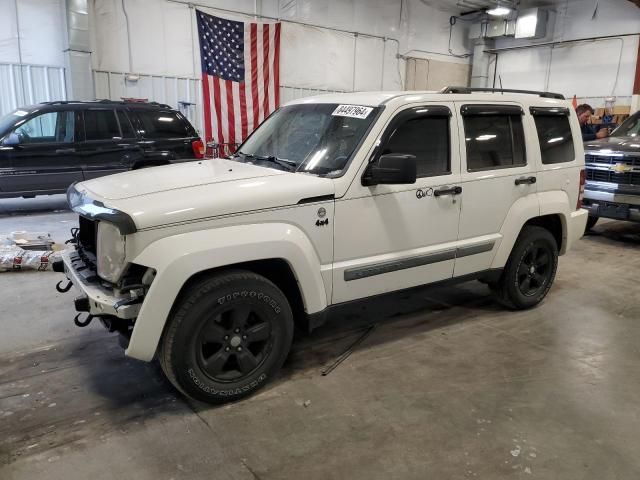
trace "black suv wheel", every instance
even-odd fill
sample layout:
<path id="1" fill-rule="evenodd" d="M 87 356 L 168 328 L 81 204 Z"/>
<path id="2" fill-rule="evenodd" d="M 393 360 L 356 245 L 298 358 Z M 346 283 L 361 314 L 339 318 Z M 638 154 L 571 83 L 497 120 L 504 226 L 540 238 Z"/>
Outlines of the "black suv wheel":
<path id="1" fill-rule="evenodd" d="M 508 308 L 519 309 L 531 308 L 541 302 L 547 294 L 555 278 L 558 261 L 558 248 L 555 238 L 548 230 L 537 226 L 525 226 L 521 232 L 512 251 L 499 281 L 491 286 L 498 300 Z"/>
<path id="2" fill-rule="evenodd" d="M 165 374 L 175 387 L 189 397 L 209 403 L 221 403 L 236 400 L 246 396 L 261 388 L 281 367 L 290 349 L 293 333 L 293 316 L 286 297 L 273 283 L 263 277 L 247 271 L 238 270 L 218 274 L 192 285 L 182 297 L 169 322 L 161 343 L 159 359 Z"/>

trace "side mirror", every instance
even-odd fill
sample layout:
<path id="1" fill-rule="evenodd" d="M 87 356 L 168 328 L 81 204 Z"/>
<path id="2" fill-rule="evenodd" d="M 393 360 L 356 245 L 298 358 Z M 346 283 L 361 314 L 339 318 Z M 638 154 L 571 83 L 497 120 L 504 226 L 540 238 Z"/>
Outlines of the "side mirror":
<path id="1" fill-rule="evenodd" d="M 20 143 L 20 139 L 18 135 L 14 132 L 13 132 L 3 139 L 2 144 L 4 146 L 15 147 L 19 145 Z"/>
<path id="2" fill-rule="evenodd" d="M 416 180 L 416 156 L 409 154 L 395 154 L 387 154 L 380 156 L 377 162 L 370 164 L 362 179 L 363 186 L 371 186 L 381 184 L 413 184 Z"/>

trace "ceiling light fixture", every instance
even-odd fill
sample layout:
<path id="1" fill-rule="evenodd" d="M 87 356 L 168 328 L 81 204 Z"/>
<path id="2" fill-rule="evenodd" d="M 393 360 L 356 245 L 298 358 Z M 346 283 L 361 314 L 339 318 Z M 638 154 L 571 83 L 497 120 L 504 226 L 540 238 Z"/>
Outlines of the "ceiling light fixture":
<path id="1" fill-rule="evenodd" d="M 495 7 L 487 10 L 487 13 L 492 16 L 504 16 L 508 15 L 511 11 L 509 8 L 501 6 L 497 6 Z"/>

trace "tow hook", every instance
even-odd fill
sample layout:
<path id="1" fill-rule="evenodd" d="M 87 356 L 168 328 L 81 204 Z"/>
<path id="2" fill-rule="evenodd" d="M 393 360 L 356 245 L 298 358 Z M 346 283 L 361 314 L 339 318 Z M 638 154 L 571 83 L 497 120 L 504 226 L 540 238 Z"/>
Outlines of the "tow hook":
<path id="1" fill-rule="evenodd" d="M 59 286 L 61 285 L 63 281 L 61 281 L 57 283 L 55 289 L 60 293 L 64 293 L 68 292 L 71 288 L 73 284 L 71 281 L 68 281 L 68 284 L 64 287 Z"/>
<path id="2" fill-rule="evenodd" d="M 89 313 L 84 321 L 80 321 L 80 315 L 81 317 L 82 313 L 78 313 L 74 318 L 74 322 L 76 326 L 80 327 L 84 327 L 88 326 L 91 322 L 93 320 L 94 316 L 90 314 Z"/>

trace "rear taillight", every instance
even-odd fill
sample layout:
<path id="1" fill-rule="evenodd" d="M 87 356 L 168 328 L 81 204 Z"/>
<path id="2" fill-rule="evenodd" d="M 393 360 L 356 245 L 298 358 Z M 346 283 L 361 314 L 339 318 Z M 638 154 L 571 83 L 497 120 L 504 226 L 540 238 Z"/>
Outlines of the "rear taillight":
<path id="1" fill-rule="evenodd" d="M 583 201 L 586 182 L 586 170 L 582 169 L 580 172 L 579 192 L 576 209 L 577 210 L 583 207 L 582 206 Z"/>
<path id="2" fill-rule="evenodd" d="M 205 152 L 205 146 L 202 140 L 198 139 L 193 141 L 191 143 L 194 156 L 196 159 L 200 159 L 204 158 Z"/>

